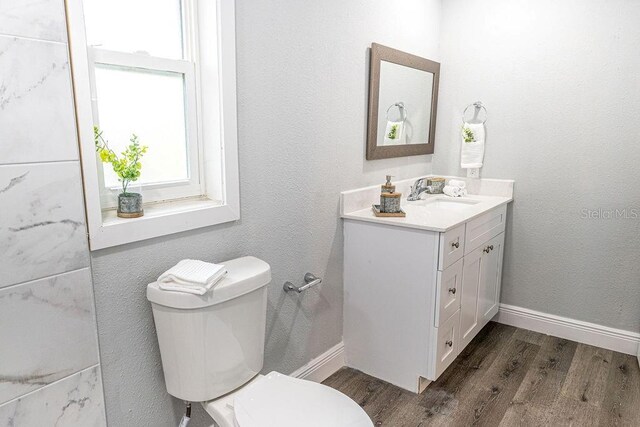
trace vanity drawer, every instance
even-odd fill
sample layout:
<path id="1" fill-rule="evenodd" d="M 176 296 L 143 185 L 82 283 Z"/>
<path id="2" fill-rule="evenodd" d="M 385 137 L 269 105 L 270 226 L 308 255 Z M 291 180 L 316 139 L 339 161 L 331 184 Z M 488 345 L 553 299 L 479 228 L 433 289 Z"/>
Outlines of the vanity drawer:
<path id="1" fill-rule="evenodd" d="M 435 364 L 435 378 L 438 378 L 450 364 L 454 361 L 458 354 L 459 349 L 458 340 L 460 317 L 460 312 L 458 311 L 438 328 L 437 329 L 437 336 Z"/>
<path id="2" fill-rule="evenodd" d="M 460 307 L 461 286 L 463 266 L 463 259 L 461 259 L 443 271 L 438 271 L 437 276 L 436 299 L 435 320 L 434 324 L 436 328 L 442 323 L 444 323 L 458 311 Z"/>
<path id="3" fill-rule="evenodd" d="M 465 252 L 465 224 L 464 224 L 440 234 L 439 251 L 438 270 L 444 270 L 448 267 L 453 264 L 461 258 Z"/>
<path id="4" fill-rule="evenodd" d="M 506 214 L 507 206 L 503 205 L 484 214 L 466 223 L 465 240 L 465 246 L 464 255 L 468 254 L 505 230 Z"/>

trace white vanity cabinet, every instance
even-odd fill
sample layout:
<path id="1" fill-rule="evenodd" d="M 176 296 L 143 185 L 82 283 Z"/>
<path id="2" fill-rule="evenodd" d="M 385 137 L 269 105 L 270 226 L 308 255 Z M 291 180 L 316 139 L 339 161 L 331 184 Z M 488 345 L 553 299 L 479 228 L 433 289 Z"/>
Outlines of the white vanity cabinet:
<path id="1" fill-rule="evenodd" d="M 481 214 L 444 232 L 439 232 L 379 223 L 344 219 L 344 284 L 345 290 L 344 313 L 344 337 L 347 365 L 414 392 L 420 392 L 432 381 L 439 377 L 464 348 L 498 312 L 506 215 L 506 203 Z"/>

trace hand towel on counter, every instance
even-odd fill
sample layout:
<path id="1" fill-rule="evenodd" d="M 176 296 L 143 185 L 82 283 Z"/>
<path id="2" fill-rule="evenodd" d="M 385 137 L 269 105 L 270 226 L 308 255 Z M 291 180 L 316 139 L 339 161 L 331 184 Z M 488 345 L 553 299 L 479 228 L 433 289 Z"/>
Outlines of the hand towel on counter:
<path id="1" fill-rule="evenodd" d="M 158 278 L 159 288 L 164 290 L 189 293 L 199 295 L 203 295 L 208 291 L 228 273 L 224 265 L 213 264 L 198 260 L 185 259 L 181 261 L 176 265 L 165 272 Z"/>
<path id="2" fill-rule="evenodd" d="M 446 185 L 443 189 L 443 193 L 448 196 L 453 197 L 459 197 L 466 196 L 467 192 L 466 188 L 462 187 L 454 186 L 450 185 Z"/>
<path id="3" fill-rule="evenodd" d="M 452 179 L 448 181 L 447 185 L 461 188 L 462 189 L 466 188 L 466 182 L 461 180 L 456 180 Z"/>
<path id="4" fill-rule="evenodd" d="M 474 141 L 470 142 L 465 142 L 464 137 L 461 137 L 461 168 L 481 168 L 483 165 L 485 142 L 485 128 L 484 124 L 464 123 L 463 128 L 467 128 L 470 129 L 474 137 Z"/>

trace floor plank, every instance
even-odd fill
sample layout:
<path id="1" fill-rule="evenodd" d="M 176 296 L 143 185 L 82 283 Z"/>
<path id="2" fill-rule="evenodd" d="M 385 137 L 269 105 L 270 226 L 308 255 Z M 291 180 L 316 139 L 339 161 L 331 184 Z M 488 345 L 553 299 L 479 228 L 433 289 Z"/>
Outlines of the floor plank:
<path id="1" fill-rule="evenodd" d="M 578 344 L 573 361 L 567 375 L 566 380 L 561 391 L 562 395 L 582 402 L 586 402 L 600 408 L 606 395 L 607 384 L 613 355 L 612 351 L 599 348 L 583 344 Z"/>
<path id="2" fill-rule="evenodd" d="M 522 426 L 526 427 L 549 426 L 640 426 L 640 368 L 635 357 L 491 322 L 478 335 L 443 374 L 420 395 L 412 393 L 353 369 L 343 368 L 326 380 L 325 384 L 343 392 L 363 407 L 376 426 L 409 427 L 438 426 Z"/>
<path id="3" fill-rule="evenodd" d="M 479 383 L 475 386 L 472 395 L 460 401 L 459 407 L 452 419 L 454 425 L 477 426 L 498 426 L 535 358 L 540 347 L 530 343 L 514 339 L 506 344 L 507 346 L 495 361 Z"/>
<path id="4" fill-rule="evenodd" d="M 640 370 L 636 357 L 618 353 L 614 353 L 609 375 L 607 388 L 602 406 L 603 410 L 600 417 L 600 426 L 640 426 L 640 410 L 637 409 L 640 405 Z"/>
<path id="5" fill-rule="evenodd" d="M 544 336 L 544 340 L 540 341 L 541 345 L 540 350 L 531 368 L 527 373 L 523 381 L 521 386 L 514 397 L 514 402 L 521 404 L 530 403 L 544 407 L 550 408 L 558 396 L 563 386 L 577 347 L 577 343 L 554 337 L 548 336 Z"/>

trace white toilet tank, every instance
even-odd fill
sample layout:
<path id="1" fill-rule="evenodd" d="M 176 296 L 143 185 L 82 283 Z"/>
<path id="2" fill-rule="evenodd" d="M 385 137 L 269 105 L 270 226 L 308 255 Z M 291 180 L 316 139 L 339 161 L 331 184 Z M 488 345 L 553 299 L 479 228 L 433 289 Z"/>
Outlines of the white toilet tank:
<path id="1" fill-rule="evenodd" d="M 193 402 L 202 402 L 217 398 L 243 385 L 261 371 L 263 363 L 266 321 L 267 285 L 271 280 L 270 266 L 265 262 L 254 257 L 245 257 L 222 263 L 228 270 L 226 277 L 204 296 L 160 290 L 156 282 L 147 286 L 147 298 L 151 303 L 160 350 L 166 385 L 168 393 L 180 399 Z"/>

